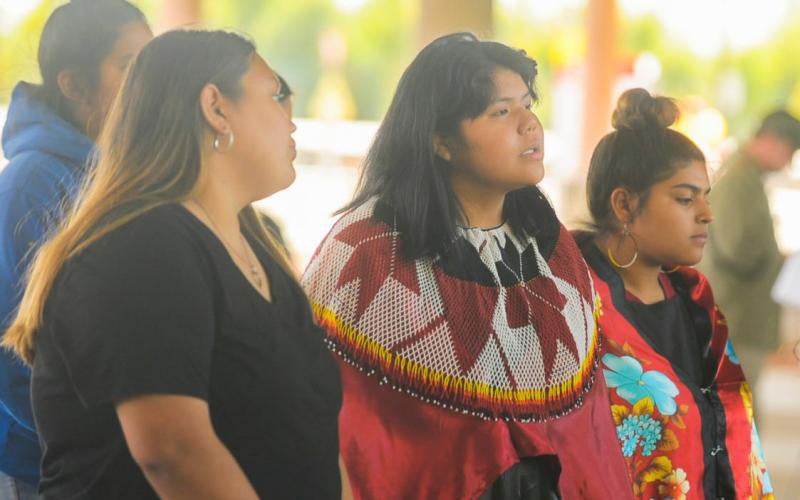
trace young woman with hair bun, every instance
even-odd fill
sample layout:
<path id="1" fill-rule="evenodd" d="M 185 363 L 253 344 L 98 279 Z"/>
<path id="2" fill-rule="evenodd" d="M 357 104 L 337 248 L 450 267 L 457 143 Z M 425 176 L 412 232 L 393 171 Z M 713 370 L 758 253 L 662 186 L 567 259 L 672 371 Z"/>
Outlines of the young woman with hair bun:
<path id="1" fill-rule="evenodd" d="M 587 184 L 587 196 L 594 230 L 577 234 L 579 244 L 590 267 L 602 305 L 599 323 L 604 340 L 601 367 L 609 393 L 612 415 L 637 499 L 728 499 L 773 498 L 753 417 L 751 393 L 727 334 L 725 319 L 716 305 L 707 279 L 691 267 L 701 260 L 713 216 L 709 202 L 710 182 L 703 152 L 687 137 L 671 128 L 678 116 L 678 107 L 671 99 L 653 96 L 643 89 L 631 89 L 621 96 L 611 121 L 615 130 L 602 139 L 592 155 Z"/>

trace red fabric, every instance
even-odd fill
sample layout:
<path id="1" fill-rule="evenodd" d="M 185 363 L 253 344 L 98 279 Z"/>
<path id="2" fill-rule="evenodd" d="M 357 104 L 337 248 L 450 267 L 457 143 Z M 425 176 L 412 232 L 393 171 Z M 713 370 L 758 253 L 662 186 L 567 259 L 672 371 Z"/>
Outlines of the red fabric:
<path id="1" fill-rule="evenodd" d="M 560 489 L 563 499 L 625 500 L 631 497 L 625 464 L 618 448 L 604 385 L 596 370 L 599 352 L 595 317 L 597 306 L 589 272 L 573 237 L 554 219 L 554 247 L 543 255 L 535 238 L 520 239 L 505 227 L 485 231 L 465 230 L 461 236 L 470 251 L 410 261 L 398 251 L 402 243 L 397 229 L 373 214 L 373 205 L 368 203 L 341 217 L 319 248 L 302 279 L 316 316 L 342 366 L 344 400 L 339 422 L 341 451 L 357 499 L 446 499 L 477 498 L 508 468 L 527 457 L 554 454 L 561 466 Z"/>
<path id="2" fill-rule="evenodd" d="M 520 239 L 504 226 L 491 230 L 464 230 L 461 239 L 473 249 L 464 255 L 456 254 L 410 261 L 398 250 L 402 245 L 400 234 L 391 224 L 373 216 L 373 205 L 368 203 L 341 217 L 321 244 L 302 279 L 318 322 L 326 331 L 333 350 L 355 364 L 404 391 L 488 418 L 509 418 L 522 421 L 548 419 L 579 406 L 583 392 L 590 386 L 597 363 L 596 305 L 589 272 L 573 237 L 554 219 L 554 249 L 542 256 L 535 238 Z M 517 279 L 509 282 L 508 272 Z"/>
<path id="3" fill-rule="evenodd" d="M 386 385 L 379 386 L 375 377 L 370 377 L 348 364 L 341 362 L 344 398 L 340 419 L 340 449 L 357 499 L 462 499 L 475 498 L 484 492 L 500 474 L 524 457 L 553 454 L 557 456 L 562 468 L 559 486 L 563 500 L 622 500 L 632 498 L 625 466 L 617 445 L 609 412 L 605 386 L 599 377 L 587 395 L 583 405 L 566 416 L 544 423 L 524 423 L 486 420 L 453 412 L 399 392 Z"/>
<path id="4" fill-rule="evenodd" d="M 683 384 L 668 360 L 656 353 L 613 304 L 609 285 L 592 270 L 595 287 L 602 300 L 600 327 L 604 340 L 601 366 L 607 381 L 609 376 L 608 355 L 633 358 L 640 364 L 645 372 L 659 372 L 671 380 L 679 390 L 675 400 L 678 410 L 673 415 L 663 415 L 653 403 L 642 402 L 635 404 L 620 396 L 618 389 L 608 388 L 614 423 L 619 426 L 628 415 L 642 415 L 650 417 L 663 425 L 663 437 L 654 451 L 646 456 L 640 446 L 635 453 L 625 459 L 633 481 L 632 488 L 637 498 L 648 499 L 674 498 L 679 500 L 706 499 L 703 489 L 704 457 L 709 451 L 702 448 L 700 413 L 689 388 Z M 773 498 L 768 490 L 762 491 L 761 483 L 766 472 L 758 444 L 751 441 L 751 436 L 757 436 L 752 418 L 752 399 L 741 368 L 726 350 L 728 335 L 724 318 L 714 302 L 712 291 L 705 277 L 691 268 L 681 268 L 680 272 L 690 291 L 690 298 L 709 313 L 712 327 L 711 354 L 716 363 L 715 391 L 723 404 L 727 426 L 725 443 L 734 477 L 737 499 L 744 500 Z"/>

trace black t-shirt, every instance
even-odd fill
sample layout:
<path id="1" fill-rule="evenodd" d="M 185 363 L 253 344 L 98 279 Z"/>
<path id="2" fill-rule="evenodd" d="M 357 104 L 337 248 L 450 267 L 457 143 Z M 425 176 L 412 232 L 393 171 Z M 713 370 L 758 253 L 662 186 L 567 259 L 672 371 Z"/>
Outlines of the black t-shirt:
<path id="1" fill-rule="evenodd" d="M 207 400 L 215 432 L 230 451 L 262 498 L 340 498 L 337 419 L 342 399 L 338 367 L 323 344 L 323 332 L 314 325 L 304 292 L 252 238 L 250 243 L 270 277 L 273 302 L 267 302 L 250 284 L 213 233 L 181 205 L 171 204 L 156 208 L 111 232 L 68 261 L 60 273 L 45 308 L 43 325 L 37 335 L 32 390 L 34 412 L 44 450 L 40 488 L 46 499 L 155 499 L 155 494 L 129 453 L 113 404 L 139 394 L 176 394 Z"/>
<path id="2" fill-rule="evenodd" d="M 664 300 L 646 305 L 637 298 L 626 292 L 627 304 L 642 333 L 658 353 L 665 357 L 677 368 L 683 372 L 690 382 L 698 386 L 703 384 L 703 369 L 704 365 L 703 346 L 707 339 L 701 339 L 697 331 L 684 301 L 680 295 L 676 293 L 669 279 L 662 273 L 659 280 L 665 295 Z"/>

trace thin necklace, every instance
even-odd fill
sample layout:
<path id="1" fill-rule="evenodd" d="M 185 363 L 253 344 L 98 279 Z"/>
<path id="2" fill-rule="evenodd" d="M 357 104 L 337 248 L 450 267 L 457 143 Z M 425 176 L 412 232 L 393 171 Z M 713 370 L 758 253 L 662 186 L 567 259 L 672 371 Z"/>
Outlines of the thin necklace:
<path id="1" fill-rule="evenodd" d="M 258 269 L 250 259 L 246 250 L 247 246 L 241 231 L 239 233 L 242 245 L 245 250 L 245 255 L 244 257 L 231 245 L 226 241 L 221 231 L 217 227 L 207 210 L 198 202 L 194 200 L 189 201 L 193 203 L 202 211 L 211 224 L 212 228 L 218 235 L 225 248 L 230 250 L 244 262 L 247 264 L 250 270 L 251 279 L 258 289 L 261 289 L 263 281 Z"/>
<path id="2" fill-rule="evenodd" d="M 529 283 L 524 281 L 524 276 L 522 254 L 518 249 L 519 269 L 519 274 L 505 262 L 502 257 L 502 251 L 499 263 L 505 268 L 517 279 L 516 285 L 521 285 L 526 291 L 540 300 L 555 311 L 560 312 L 561 309 L 541 295 L 536 292 L 529 287 Z M 504 288 L 501 282 L 499 275 L 495 278 L 494 273 L 490 273 L 496 283 L 500 288 Z M 492 235 L 491 238 L 494 240 L 499 248 L 500 244 L 496 236 Z M 529 312 L 531 306 L 526 297 L 525 299 L 529 307 Z M 505 238 L 510 239 L 510 235 L 506 232 Z M 508 243 L 516 246 L 513 240 Z M 533 241 L 528 243 L 533 246 Z"/>

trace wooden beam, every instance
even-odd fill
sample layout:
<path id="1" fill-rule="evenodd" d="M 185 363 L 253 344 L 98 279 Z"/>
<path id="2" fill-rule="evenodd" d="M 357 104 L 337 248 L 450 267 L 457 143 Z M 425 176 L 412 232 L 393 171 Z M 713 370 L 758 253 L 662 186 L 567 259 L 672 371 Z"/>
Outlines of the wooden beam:
<path id="1" fill-rule="evenodd" d="M 618 65 L 618 17 L 616 0 L 588 0 L 586 18 L 587 44 L 585 70 L 583 116 L 583 129 L 581 141 L 581 162 L 582 172 L 586 172 L 592 152 L 599 139 L 611 129 L 610 117 L 613 110 L 612 93 Z"/>

